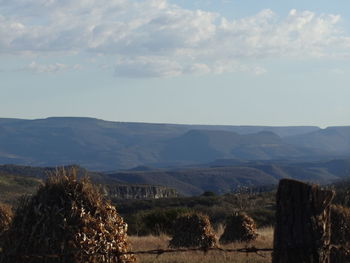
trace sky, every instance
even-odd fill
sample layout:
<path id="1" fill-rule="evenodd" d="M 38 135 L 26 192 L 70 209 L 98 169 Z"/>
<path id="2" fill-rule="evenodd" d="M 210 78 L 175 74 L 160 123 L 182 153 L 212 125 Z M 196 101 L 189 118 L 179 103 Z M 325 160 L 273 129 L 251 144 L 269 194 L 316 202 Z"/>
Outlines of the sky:
<path id="1" fill-rule="evenodd" d="M 114 121 L 166 123 L 284 126 L 289 125 L 316 125 L 320 127 L 350 125 L 350 2 L 346 0 L 303 0 L 286 1 L 270 0 L 87 0 L 0 0 L 0 117 L 33 119 L 54 116 L 82 116 Z"/>

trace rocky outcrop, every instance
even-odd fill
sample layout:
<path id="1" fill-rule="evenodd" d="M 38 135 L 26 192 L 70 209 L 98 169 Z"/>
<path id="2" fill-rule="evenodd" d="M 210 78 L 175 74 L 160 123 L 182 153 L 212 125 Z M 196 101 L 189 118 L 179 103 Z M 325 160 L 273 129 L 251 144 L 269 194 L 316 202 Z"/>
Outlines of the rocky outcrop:
<path id="1" fill-rule="evenodd" d="M 103 189 L 106 195 L 107 195 L 111 198 L 124 199 L 151 199 L 170 198 L 180 196 L 175 189 L 170 188 L 162 186 L 146 185 L 120 185 L 114 184 L 116 185 L 104 185 Z"/>

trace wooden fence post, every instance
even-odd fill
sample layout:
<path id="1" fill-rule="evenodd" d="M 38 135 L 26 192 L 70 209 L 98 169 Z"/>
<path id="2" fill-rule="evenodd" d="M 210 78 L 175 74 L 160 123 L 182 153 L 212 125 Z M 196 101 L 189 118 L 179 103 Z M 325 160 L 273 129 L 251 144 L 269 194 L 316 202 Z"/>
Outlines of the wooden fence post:
<path id="1" fill-rule="evenodd" d="M 316 186 L 289 179 L 282 179 L 279 184 L 277 195 L 276 222 L 274 237 L 274 242 L 273 263 L 329 263 L 330 253 L 330 204 L 334 196 L 334 192 L 329 190 L 323 190 Z"/>

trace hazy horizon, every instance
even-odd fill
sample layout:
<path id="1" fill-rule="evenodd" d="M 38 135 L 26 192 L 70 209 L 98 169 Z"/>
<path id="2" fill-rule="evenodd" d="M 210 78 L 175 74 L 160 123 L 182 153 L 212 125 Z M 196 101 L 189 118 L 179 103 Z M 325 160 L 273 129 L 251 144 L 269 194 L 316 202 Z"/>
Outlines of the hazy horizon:
<path id="1" fill-rule="evenodd" d="M 100 118 L 96 117 L 86 116 L 45 116 L 37 118 L 24 118 L 18 117 L 20 118 L 14 117 L 16 118 L 10 117 L 4 117 L 0 116 L 0 119 L 8 119 L 29 120 L 43 120 L 53 118 L 75 118 L 79 119 L 80 118 L 93 119 L 105 121 L 109 122 L 132 123 L 156 124 L 177 125 L 188 125 L 209 126 L 245 126 L 249 127 L 250 126 L 259 126 L 264 127 L 262 126 L 271 127 L 308 127 L 317 127 L 323 129 L 331 127 L 345 127 L 350 126 L 350 124 L 346 125 L 336 125 L 324 126 L 324 127 L 316 125 L 299 124 L 293 125 L 269 125 L 247 124 L 221 124 L 201 123 L 197 123 L 175 122 L 159 122 L 137 121 L 129 121 L 113 120 Z"/>

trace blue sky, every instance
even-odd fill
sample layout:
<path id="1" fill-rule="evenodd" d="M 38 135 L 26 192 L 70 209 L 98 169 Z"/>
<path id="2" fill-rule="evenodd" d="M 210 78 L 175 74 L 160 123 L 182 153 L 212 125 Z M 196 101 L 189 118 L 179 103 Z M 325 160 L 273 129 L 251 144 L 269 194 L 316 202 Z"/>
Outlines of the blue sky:
<path id="1" fill-rule="evenodd" d="M 23 118 L 43 118 L 51 116 L 84 116 L 116 121 L 249 125 L 316 125 L 321 126 L 350 125 L 350 90 L 349 86 L 350 60 L 350 1 L 295 1 L 249 0 L 245 1 L 225 0 L 167 0 L 132 1 L 128 0 L 0 0 L 0 117 Z"/>

